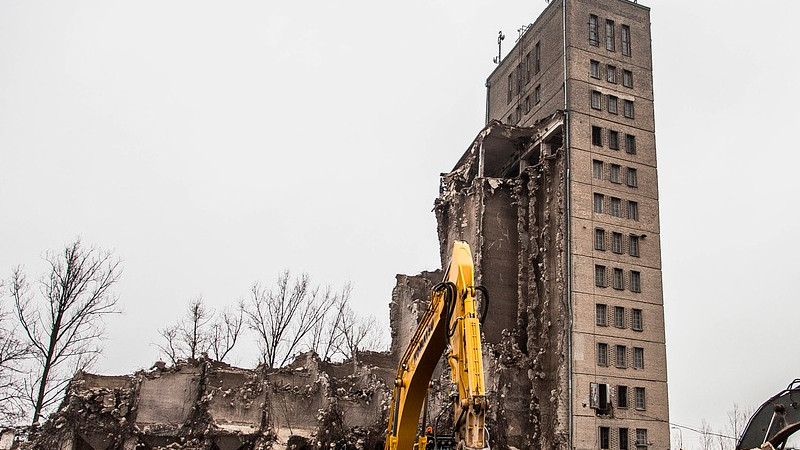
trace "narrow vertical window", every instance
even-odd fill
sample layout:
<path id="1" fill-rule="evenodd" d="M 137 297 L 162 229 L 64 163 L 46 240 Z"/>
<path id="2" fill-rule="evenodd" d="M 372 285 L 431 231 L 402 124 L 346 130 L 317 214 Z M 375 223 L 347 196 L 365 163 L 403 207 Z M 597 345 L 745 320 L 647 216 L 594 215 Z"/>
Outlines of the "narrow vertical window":
<path id="1" fill-rule="evenodd" d="M 640 239 L 638 235 L 629 235 L 629 243 L 628 248 L 630 256 L 638 257 L 640 256 L 639 249 L 639 239 Z"/>
<path id="2" fill-rule="evenodd" d="M 598 110 L 602 109 L 601 102 L 601 93 L 598 91 L 592 91 L 591 94 L 591 107 L 594 109 Z"/>
<path id="3" fill-rule="evenodd" d="M 624 116 L 628 118 L 634 118 L 634 102 L 631 100 L 625 100 L 624 103 Z"/>
<path id="4" fill-rule="evenodd" d="M 638 202 L 632 201 L 628 201 L 628 219 L 634 220 L 637 221 L 639 220 L 638 207 Z"/>
<path id="5" fill-rule="evenodd" d="M 590 15 L 589 24 L 589 41 L 591 45 L 597 46 L 599 45 L 598 26 L 598 17 L 595 15 Z"/>
<path id="6" fill-rule="evenodd" d="M 606 267 L 602 265 L 595 265 L 595 285 L 598 287 L 606 287 Z"/>
<path id="7" fill-rule="evenodd" d="M 592 145 L 600 146 L 604 145 L 602 143 L 602 127 L 592 126 Z"/>
<path id="8" fill-rule="evenodd" d="M 635 395 L 635 408 L 642 410 L 646 409 L 646 393 L 644 387 L 636 387 L 634 391 Z"/>
<path id="9" fill-rule="evenodd" d="M 618 150 L 619 148 L 619 134 L 617 131 L 613 130 L 609 130 L 609 148 L 611 149 Z"/>
<path id="10" fill-rule="evenodd" d="M 604 195 L 602 194 L 595 193 L 594 196 L 594 200 L 593 205 L 595 214 L 596 213 L 603 213 L 603 211 Z"/>
<path id="11" fill-rule="evenodd" d="M 629 433 L 628 428 L 618 428 L 618 441 L 620 450 L 629 450 Z"/>
<path id="12" fill-rule="evenodd" d="M 535 104 L 539 104 L 541 101 L 541 85 L 537 85 L 535 88 L 534 93 L 534 100 Z"/>
<path id="13" fill-rule="evenodd" d="M 517 67 L 517 81 L 516 92 L 517 94 L 521 94 L 523 90 L 524 80 L 524 69 L 522 63 L 520 63 Z"/>
<path id="14" fill-rule="evenodd" d="M 507 104 L 511 102 L 513 95 L 513 74 L 509 74 L 508 77 L 507 99 Z"/>
<path id="15" fill-rule="evenodd" d="M 622 234 L 617 232 L 613 232 L 612 235 L 612 250 L 614 253 L 621 254 L 622 252 Z"/>
<path id="16" fill-rule="evenodd" d="M 636 154 L 636 142 L 635 137 L 634 135 L 626 134 L 626 152 L 629 154 Z"/>
<path id="17" fill-rule="evenodd" d="M 518 104 L 515 111 L 516 111 L 516 122 L 519 122 L 522 118 L 522 105 L 520 105 Z"/>
<path id="18" fill-rule="evenodd" d="M 621 51 L 624 56 L 631 56 L 631 42 L 630 27 L 627 25 L 621 25 Z"/>
<path id="19" fill-rule="evenodd" d="M 615 366 L 621 368 L 627 367 L 626 357 L 627 355 L 627 350 L 626 346 L 621 345 L 617 345 L 615 351 Z"/>
<path id="20" fill-rule="evenodd" d="M 598 365 L 603 366 L 608 366 L 608 344 L 602 343 L 598 343 L 597 352 L 597 361 Z"/>
<path id="21" fill-rule="evenodd" d="M 613 114 L 617 114 L 618 112 L 618 100 L 617 96 L 609 95 L 607 101 L 607 108 L 609 113 Z"/>
<path id="22" fill-rule="evenodd" d="M 607 306 L 604 304 L 596 304 L 596 324 L 599 326 L 607 326 Z"/>
<path id="23" fill-rule="evenodd" d="M 630 290 L 633 292 L 641 292 L 641 276 L 640 272 L 636 271 L 630 271 Z"/>
<path id="24" fill-rule="evenodd" d="M 527 52 L 525 59 L 525 66 L 526 74 L 525 83 L 527 84 L 531 79 L 531 72 L 532 68 L 531 63 L 532 65 L 531 58 L 531 54 Z"/>
<path id="25" fill-rule="evenodd" d="M 636 444 L 637 450 L 641 450 L 645 449 L 649 446 L 647 439 L 647 429 L 636 429 Z"/>
<path id="26" fill-rule="evenodd" d="M 644 369 L 644 349 L 639 347 L 633 347 L 633 367 L 639 369 Z"/>
<path id="27" fill-rule="evenodd" d="M 605 242 L 605 230 L 596 227 L 595 231 L 595 235 L 594 246 L 595 250 L 604 251 L 606 250 Z"/>
<path id="28" fill-rule="evenodd" d="M 616 67 L 611 65 L 607 65 L 606 73 L 607 75 L 607 81 L 611 83 L 616 83 Z"/>
<path id="29" fill-rule="evenodd" d="M 632 309 L 631 313 L 632 317 L 631 323 L 631 328 L 636 331 L 643 331 L 643 313 L 641 309 Z"/>
<path id="30" fill-rule="evenodd" d="M 606 22 L 606 46 L 607 50 L 614 51 L 615 49 L 615 24 L 613 20 L 607 19 Z"/>
<path id="31" fill-rule="evenodd" d="M 614 217 L 621 217 L 621 199 L 615 197 L 611 197 L 610 204 L 610 214 Z"/>
<path id="32" fill-rule="evenodd" d="M 628 168 L 627 171 L 627 186 L 632 187 L 637 187 L 638 185 L 637 174 L 637 170 L 634 168 Z"/>
<path id="33" fill-rule="evenodd" d="M 611 164 L 610 167 L 610 173 L 609 180 L 613 183 L 620 183 L 620 174 L 621 166 L 616 164 Z"/>
<path id="34" fill-rule="evenodd" d="M 623 86 L 630 88 L 634 87 L 633 86 L 633 75 L 631 71 L 627 70 L 623 70 L 623 75 L 622 82 Z"/>
<path id="35" fill-rule="evenodd" d="M 626 328 L 625 313 L 625 308 L 620 306 L 616 306 L 614 312 L 614 323 L 616 328 Z"/>
<path id="36" fill-rule="evenodd" d="M 524 113 L 527 114 L 529 113 L 531 109 L 530 96 L 526 96 L 524 102 Z"/>
<path id="37" fill-rule="evenodd" d="M 603 179 L 604 165 L 603 161 L 599 160 L 593 160 L 593 178 L 601 180 Z"/>
<path id="38" fill-rule="evenodd" d="M 535 43 L 534 56 L 534 74 L 538 74 L 540 72 L 541 66 L 541 49 L 540 42 Z"/>
<path id="39" fill-rule="evenodd" d="M 600 78 L 600 75 L 599 62 L 591 59 L 590 64 L 590 76 L 594 78 Z"/>
<path id="40" fill-rule="evenodd" d="M 600 449 L 606 450 L 610 448 L 610 428 L 601 426 L 599 429 L 599 439 Z"/>
<path id="41" fill-rule="evenodd" d="M 619 268 L 613 268 L 613 288 L 617 290 L 624 290 L 624 273 L 623 269 Z"/>
<path id="42" fill-rule="evenodd" d="M 620 408 L 628 408 L 628 387 L 620 385 L 617 388 L 617 406 Z"/>

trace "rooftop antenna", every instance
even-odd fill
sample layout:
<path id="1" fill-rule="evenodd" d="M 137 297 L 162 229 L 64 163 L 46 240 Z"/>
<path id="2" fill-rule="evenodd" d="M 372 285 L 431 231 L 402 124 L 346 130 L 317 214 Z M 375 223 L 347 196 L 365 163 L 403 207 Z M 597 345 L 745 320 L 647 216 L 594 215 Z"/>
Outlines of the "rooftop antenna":
<path id="1" fill-rule="evenodd" d="M 501 56 L 502 42 L 505 38 L 505 35 L 501 32 L 503 31 L 499 31 L 497 43 L 498 43 L 498 55 L 493 60 L 494 64 L 499 64 L 501 60 Z"/>

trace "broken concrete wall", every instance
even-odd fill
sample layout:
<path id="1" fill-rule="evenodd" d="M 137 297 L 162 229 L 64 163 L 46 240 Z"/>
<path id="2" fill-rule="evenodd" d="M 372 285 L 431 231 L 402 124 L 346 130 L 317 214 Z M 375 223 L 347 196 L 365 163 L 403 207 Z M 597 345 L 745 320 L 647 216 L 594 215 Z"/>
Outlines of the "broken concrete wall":
<path id="1" fill-rule="evenodd" d="M 566 176 L 565 154 L 562 149 L 563 116 L 557 114 L 535 128 L 513 127 L 494 122 L 483 130 L 453 171 L 443 176 L 435 210 L 437 215 L 442 260 L 445 264 L 454 239 L 466 240 L 472 246 L 477 282 L 487 287 L 491 299 L 488 316 L 483 328 L 486 347 L 484 354 L 490 410 L 488 423 L 493 432 L 492 445 L 502 448 L 563 448 L 567 445 L 568 419 L 567 324 L 565 222 Z"/>

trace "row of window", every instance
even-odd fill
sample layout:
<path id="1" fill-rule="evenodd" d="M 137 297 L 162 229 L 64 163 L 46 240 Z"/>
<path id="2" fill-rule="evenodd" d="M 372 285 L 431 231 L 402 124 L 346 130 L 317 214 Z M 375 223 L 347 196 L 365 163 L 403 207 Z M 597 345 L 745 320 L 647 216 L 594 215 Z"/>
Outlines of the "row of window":
<path id="1" fill-rule="evenodd" d="M 614 21 L 610 19 L 605 19 L 605 45 L 607 50 L 612 51 L 616 51 L 616 26 Z M 621 51 L 624 56 L 631 56 L 631 34 L 629 26 L 622 24 L 620 30 L 620 37 Z M 599 20 L 598 16 L 591 14 L 589 22 L 589 41 L 591 45 L 598 46 L 600 41 L 599 36 Z"/>
<path id="2" fill-rule="evenodd" d="M 610 64 L 607 64 L 605 68 L 606 77 L 606 81 L 615 85 L 618 81 L 618 71 L 617 67 Z M 631 70 L 623 69 L 621 70 L 622 78 L 622 85 L 629 88 L 633 88 L 633 73 Z M 599 61 L 594 60 L 590 60 L 590 76 L 597 79 L 601 79 L 601 65 Z"/>
<path id="3" fill-rule="evenodd" d="M 519 122 L 526 115 L 531 111 L 533 105 L 538 105 L 541 101 L 541 85 L 537 85 L 534 90 L 533 96 L 532 100 L 530 95 L 526 96 L 522 104 L 516 107 L 515 113 L 509 115 L 506 122 L 511 125 Z"/>
<path id="4" fill-rule="evenodd" d="M 627 409 L 629 406 L 629 387 L 622 385 L 616 386 L 616 396 L 614 402 L 612 402 L 611 395 L 611 386 L 607 384 L 590 382 L 590 407 L 596 410 L 598 415 L 607 415 L 611 410 L 613 406 L 622 409 Z M 633 404 L 636 409 L 642 410 L 646 410 L 646 392 L 644 387 L 634 387 L 634 402 Z"/>
<path id="5" fill-rule="evenodd" d="M 533 56 L 530 51 L 526 55 L 524 61 L 517 65 L 516 69 L 508 75 L 507 92 L 507 104 L 511 103 L 512 99 L 515 94 L 519 94 L 523 92 L 523 86 L 527 85 L 532 80 L 533 76 L 539 74 L 541 70 L 541 46 L 539 41 L 534 46 Z"/>
<path id="6" fill-rule="evenodd" d="M 601 426 L 599 429 L 599 448 L 603 450 L 611 450 L 611 428 Z M 613 447 L 622 450 L 629 450 L 629 428 L 618 428 L 617 439 L 617 446 Z M 635 444 L 637 449 L 642 450 L 648 448 L 647 435 L 647 429 L 637 428 L 635 431 Z"/>
<path id="7" fill-rule="evenodd" d="M 611 234 L 610 249 L 613 253 L 620 254 L 624 254 L 626 249 L 625 246 L 625 240 L 622 233 L 612 231 Z M 601 228 L 595 228 L 594 243 L 594 249 L 598 251 L 605 251 L 608 249 L 607 240 L 607 232 Z M 640 255 L 640 242 L 641 236 L 633 234 L 629 234 L 627 241 L 627 251 L 630 256 L 639 257 Z"/>
<path id="8" fill-rule="evenodd" d="M 608 197 L 609 201 L 607 203 L 605 194 L 594 193 L 593 204 L 593 208 L 594 212 L 599 214 L 603 213 L 607 213 L 614 217 L 623 217 L 623 200 L 617 197 L 610 196 Z M 638 202 L 629 200 L 627 202 L 627 219 L 639 221 Z"/>
<path id="9" fill-rule="evenodd" d="M 643 312 L 641 309 L 631 308 L 629 317 L 626 312 L 626 308 L 619 306 L 613 306 L 613 325 L 617 328 L 627 328 L 629 323 L 628 319 L 630 319 L 630 328 L 635 331 L 643 331 Z M 605 327 L 609 325 L 609 307 L 605 304 L 596 304 L 596 325 Z"/>
<path id="10" fill-rule="evenodd" d="M 608 138 L 608 145 L 610 149 L 619 150 L 621 145 L 620 132 L 610 129 L 607 130 Z M 598 126 L 592 126 L 592 145 L 599 146 L 603 146 L 603 129 Z M 634 135 L 629 134 L 625 134 L 625 140 L 624 142 L 626 153 L 631 154 L 636 154 L 636 139 Z"/>
<path id="11" fill-rule="evenodd" d="M 644 348 L 640 347 L 632 347 L 632 358 L 630 357 L 628 348 L 623 345 L 614 345 L 614 357 L 613 362 L 615 367 L 623 369 L 629 367 L 629 361 L 632 360 L 631 366 L 635 369 L 644 369 Z M 609 344 L 605 343 L 597 343 L 597 366 L 610 366 L 610 351 Z"/>
<path id="12" fill-rule="evenodd" d="M 608 268 L 603 265 L 595 265 L 595 286 L 604 288 L 609 286 L 609 277 L 611 281 L 610 285 L 616 290 L 625 290 L 626 286 L 625 281 L 625 271 L 620 268 L 612 268 L 611 276 L 608 275 Z M 637 293 L 641 292 L 641 272 L 632 270 L 628 272 L 628 280 L 627 286 L 630 291 Z"/>
<path id="13" fill-rule="evenodd" d="M 610 163 L 606 164 L 601 160 L 594 159 L 592 163 L 592 175 L 594 179 L 601 180 L 607 179 L 611 182 L 617 184 L 622 184 L 622 179 L 623 168 L 620 164 Z M 626 167 L 624 171 L 625 175 L 625 182 L 628 187 L 638 187 L 638 173 L 636 168 Z M 608 165 L 608 172 L 606 175 L 605 166 Z"/>
<path id="14" fill-rule="evenodd" d="M 619 98 L 616 96 L 608 94 L 606 99 L 607 111 L 612 114 L 618 114 L 619 108 Z M 590 99 L 591 103 L 591 108 L 597 110 L 602 110 L 602 93 L 596 90 L 592 90 Z M 634 100 L 623 100 L 623 115 L 627 118 L 634 118 Z"/>

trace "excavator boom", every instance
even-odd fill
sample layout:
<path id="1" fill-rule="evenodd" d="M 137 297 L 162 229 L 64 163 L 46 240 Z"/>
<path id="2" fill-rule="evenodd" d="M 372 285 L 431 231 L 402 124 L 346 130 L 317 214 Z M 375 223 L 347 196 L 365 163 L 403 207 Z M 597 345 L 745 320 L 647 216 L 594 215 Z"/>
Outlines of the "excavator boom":
<path id="1" fill-rule="evenodd" d="M 435 368 L 443 353 L 449 348 L 447 359 L 451 369 L 452 379 L 457 386 L 459 395 L 458 403 L 454 405 L 454 428 L 456 432 L 455 441 L 467 448 L 480 449 L 486 447 L 484 427 L 485 412 L 488 406 L 485 398 L 481 343 L 480 322 L 477 315 L 476 291 L 486 294 L 484 289 L 474 286 L 474 267 L 469 246 L 464 242 L 456 241 L 453 246 L 453 252 L 446 280 L 433 288 L 429 307 L 423 316 L 400 362 L 393 391 L 393 396 L 385 446 L 385 450 L 413 450 L 415 445 L 423 450 L 426 442 L 425 435 L 417 439 L 420 413 L 428 393 L 429 384 Z"/>

